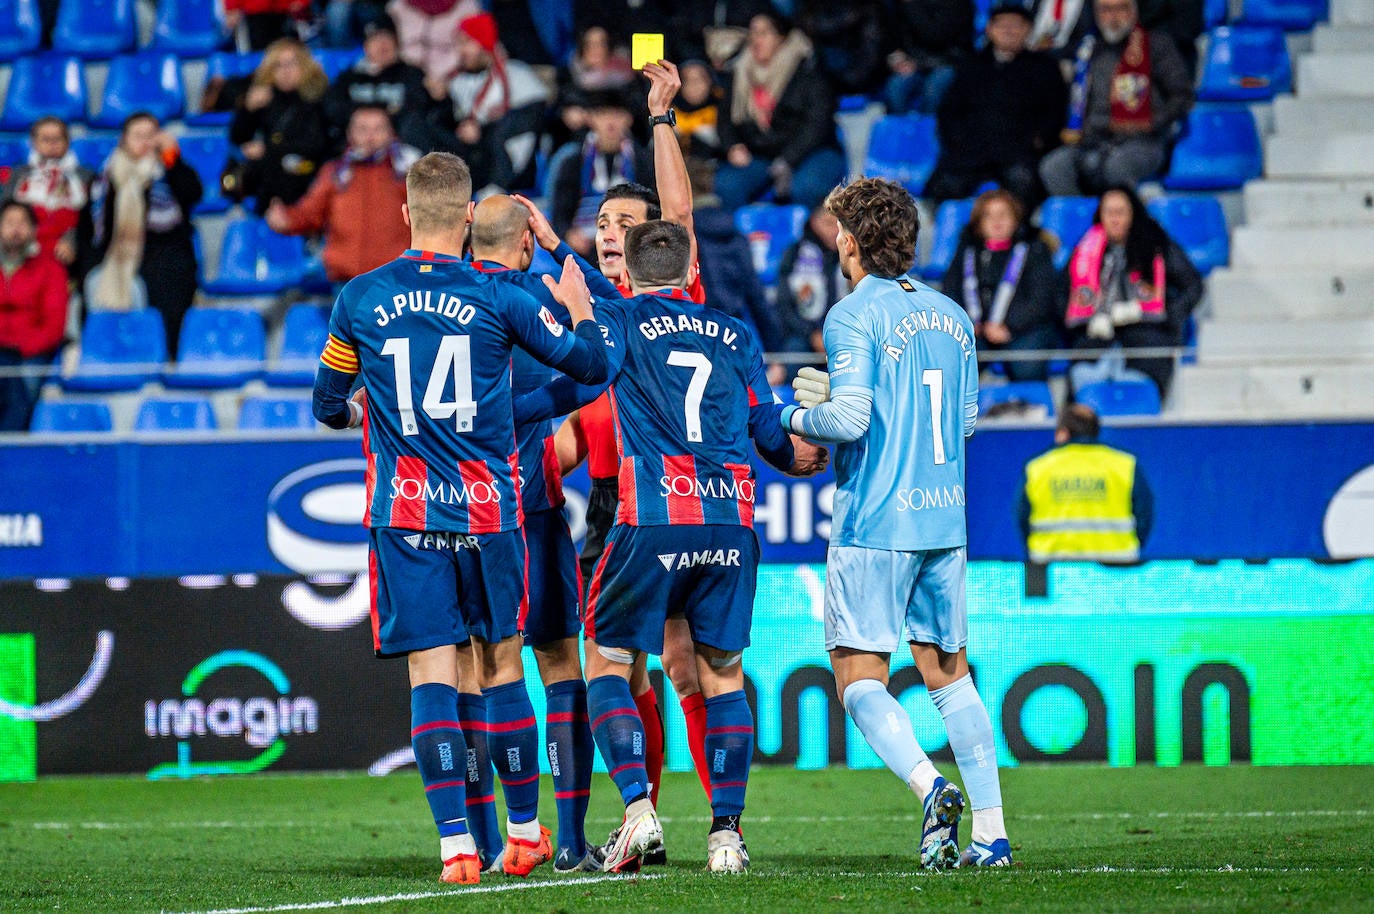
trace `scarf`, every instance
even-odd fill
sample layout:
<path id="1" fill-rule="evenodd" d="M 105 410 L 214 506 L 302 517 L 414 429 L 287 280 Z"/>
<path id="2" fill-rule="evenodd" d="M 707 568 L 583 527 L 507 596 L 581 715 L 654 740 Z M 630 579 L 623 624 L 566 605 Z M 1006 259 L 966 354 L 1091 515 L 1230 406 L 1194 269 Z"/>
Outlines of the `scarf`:
<path id="1" fill-rule="evenodd" d="M 1110 125 L 1113 130 L 1123 127 L 1137 127 L 1152 128 L 1151 54 L 1148 36 L 1144 29 L 1137 25 L 1128 36 L 1121 58 L 1113 74 L 1110 90 Z"/>
<path id="2" fill-rule="evenodd" d="M 371 165 L 389 161 L 396 180 L 404 181 L 407 171 L 419 159 L 416 150 L 396 140 L 369 155 L 365 155 L 350 147 L 345 151 L 335 172 L 334 178 L 337 189 L 341 191 L 346 190 L 352 181 L 355 167 L 361 165 Z"/>
<path id="3" fill-rule="evenodd" d="M 986 321 L 1004 325 L 1026 262 L 1029 245 L 1021 241 L 1012 248 L 1001 279 L 993 293 L 989 296 L 991 305 Z M 984 296 L 977 269 L 978 252 L 975 245 L 968 245 L 965 250 L 963 261 L 963 295 L 965 308 L 974 324 L 984 321 Z M 988 250 L 998 250 L 995 246 L 989 245 Z"/>
<path id="4" fill-rule="evenodd" d="M 752 120 L 765 130 L 770 129 L 773 116 L 779 100 L 801 64 L 812 53 L 811 41 L 799 30 L 792 30 L 767 65 L 758 64 L 751 54 L 745 54 L 736 65 L 732 95 L 731 118 L 734 123 L 742 124 Z"/>
<path id="5" fill-rule="evenodd" d="M 1130 307 L 1114 308 L 1124 266 L 1124 253 L 1107 258 L 1108 244 L 1105 231 L 1100 225 L 1093 225 L 1075 249 L 1069 268 L 1071 286 L 1065 324 L 1070 327 L 1085 325 L 1096 313 L 1108 313 L 1118 325 L 1140 321 L 1156 323 L 1164 321 L 1166 317 L 1164 300 L 1166 279 L 1164 259 L 1161 253 L 1156 253 L 1153 259 L 1151 283 L 1154 297 L 1146 299 L 1141 295 L 1142 277 L 1138 270 L 1127 273 L 1127 294 L 1134 293 L 1137 297 Z"/>
<path id="6" fill-rule="evenodd" d="M 1083 9 L 1084 0 L 1047 0 L 1039 5 L 1028 46 L 1032 48 L 1040 48 L 1043 42 L 1050 48 L 1059 49 L 1066 45 L 1076 26 Z"/>
<path id="7" fill-rule="evenodd" d="M 613 184 L 624 182 L 632 183 L 636 182 L 636 159 L 633 141 L 628 137 L 622 141 L 620 149 L 611 156 L 599 151 L 594 134 L 589 134 L 585 141 L 580 182 L 580 198 L 573 225 L 583 231 L 594 232 L 596 219 L 601 202 L 601 195 Z"/>
<path id="8" fill-rule="evenodd" d="M 50 254 L 63 236 L 76 228 L 80 212 L 88 200 L 87 188 L 79 173 L 80 166 L 74 152 L 69 151 L 59 159 L 45 159 L 32 151 L 28 160 L 29 168 L 14 188 L 13 198 L 33 208 L 39 219 L 38 240 L 42 250 Z"/>
<path id="9" fill-rule="evenodd" d="M 155 155 L 136 160 L 118 146 L 109 159 L 106 175 L 114 201 L 113 230 L 95 289 L 96 302 L 103 310 L 130 310 L 134 305 L 134 283 L 143 255 L 148 213 L 146 195 L 153 182 L 163 178 L 163 168 Z"/>
<path id="10" fill-rule="evenodd" d="M 407 4 L 428 16 L 437 16 L 448 12 L 456 6 L 459 0 L 407 0 Z"/>

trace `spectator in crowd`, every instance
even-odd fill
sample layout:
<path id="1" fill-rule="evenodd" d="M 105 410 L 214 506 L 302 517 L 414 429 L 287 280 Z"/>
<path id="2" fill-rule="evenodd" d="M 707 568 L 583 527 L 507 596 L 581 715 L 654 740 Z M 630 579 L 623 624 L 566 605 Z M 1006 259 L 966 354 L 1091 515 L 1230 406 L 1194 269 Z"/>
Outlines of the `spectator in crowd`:
<path id="1" fill-rule="evenodd" d="M 1034 50 L 1045 52 L 1058 61 L 1071 61 L 1083 40 L 1094 28 L 1092 0 L 1036 0 L 1033 9 L 1033 27 L 1027 44 Z"/>
<path id="2" fill-rule="evenodd" d="M 733 211 L 772 190 L 777 198 L 812 208 L 842 179 L 846 167 L 834 126 L 835 102 L 830 88 L 811 63 L 811 41 L 778 14 L 756 14 L 750 22 L 747 48 L 734 69 L 729 115 L 720 122 L 721 145 L 727 154 L 715 177 L 715 190 L 725 208 Z"/>
<path id="3" fill-rule="evenodd" d="M 1027 463 L 1018 503 L 1018 521 L 1031 563 L 1043 564 L 1053 561 L 1088 561 L 1126 563 L 1136 562 L 1153 526 L 1154 505 L 1152 492 L 1133 455 L 1099 443 L 1100 423 L 1095 411 L 1083 404 L 1070 404 L 1061 411 L 1055 433 L 1055 447 Z"/>
<path id="4" fill-rule="evenodd" d="M 609 32 L 612 44 L 627 47 L 631 45 L 631 36 L 636 33 L 664 33 L 666 40 L 670 22 L 669 9 L 677 4 L 676 0 L 572 0 L 574 30 L 579 34 L 584 34 L 590 27 L 601 26 Z"/>
<path id="5" fill-rule="evenodd" d="M 934 114 L 947 87 L 954 77 L 954 65 L 973 48 L 975 11 L 972 0 L 898 0 L 895 4 L 897 48 L 890 53 L 887 62 L 891 73 L 885 92 L 888 111 L 893 114 L 915 112 Z"/>
<path id="6" fill-rule="evenodd" d="M 305 196 L 290 207 L 275 199 L 266 211 L 266 223 L 275 231 L 287 235 L 324 234 L 323 262 L 328 280 L 339 284 L 397 258 L 407 247 L 411 236 L 400 211 L 405 199 L 405 173 L 420 155 L 416 149 L 399 143 L 386 108 L 375 106 L 359 106 L 353 110 L 347 133 L 348 143 L 344 155 L 325 164 Z"/>
<path id="7" fill-rule="evenodd" d="M 144 111 L 128 116 L 122 127 L 119 143 L 92 188 L 93 255 L 99 259 L 98 271 L 88 278 L 87 306 L 92 309 L 129 310 L 145 303 L 162 313 L 169 355 L 175 354 L 182 319 L 191 305 L 197 286 L 197 264 L 193 240 L 192 211 L 204 192 L 196 172 L 182 160 L 175 137 L 162 130 L 156 118 Z"/>
<path id="8" fill-rule="evenodd" d="M 460 155 L 470 166 L 476 198 L 533 185 L 536 147 L 549 97 L 546 86 L 526 63 L 508 58 L 500 42 L 494 17 L 484 12 L 461 21 L 455 44 L 458 51 L 458 71 L 447 86 L 448 105 L 441 105 L 431 118 L 431 147 Z"/>
<path id="9" fill-rule="evenodd" d="M 456 39 L 459 23 L 482 12 L 479 0 L 391 0 L 386 9 L 397 27 L 402 59 L 424 72 L 432 94 L 436 94 L 436 87 L 445 86 L 459 68 L 458 48 Z"/>
<path id="10" fill-rule="evenodd" d="M 977 198 L 959 246 L 942 282 L 945 294 L 961 304 L 973 322 L 980 350 L 1019 352 L 1054 349 L 1059 346 L 1060 304 L 1063 300 L 1062 283 L 1048 247 L 1027 228 L 1021 202 L 1007 190 L 999 189 L 985 192 Z M 1004 365 L 1009 380 L 1046 380 L 1048 373 L 1046 361 L 1009 360 Z"/>
<path id="11" fill-rule="evenodd" d="M 1171 134 L 1194 102 L 1193 79 L 1172 38 L 1159 32 L 1148 32 L 1139 24 L 1136 0 L 1093 0 L 1098 35 L 1085 38 L 1076 61 L 1065 140 L 1068 144 L 1046 155 L 1039 170 L 1047 191 L 1054 196 L 1096 194 L 1113 185 L 1131 186 L 1160 170 L 1166 161 Z"/>
<path id="12" fill-rule="evenodd" d="M 1124 377 L 1148 377 L 1157 385 L 1162 399 L 1167 395 L 1174 367 L 1173 357 L 1131 357 L 1131 349 L 1180 346 L 1188 319 L 1204 292 L 1203 280 L 1182 249 L 1148 213 L 1141 201 L 1130 188 L 1118 187 L 1103 193 L 1092 226 L 1075 248 L 1069 266 L 1069 291 L 1065 322 L 1072 347 L 1112 350 L 1096 362 L 1079 362 L 1071 368 L 1070 377 L 1075 390 L 1094 381 Z"/>
<path id="13" fill-rule="evenodd" d="M 778 316 L 785 333 L 784 350 L 792 352 L 826 353 L 821 330 L 828 310 L 849 292 L 849 285 L 840 269 L 837 241 L 838 221 L 823 205 L 812 210 L 802 237 L 784 252 L 779 269 L 776 303 Z"/>
<path id="14" fill-rule="evenodd" d="M 687 60 L 680 67 L 682 88 L 674 104 L 678 140 L 688 161 L 714 164 L 720 153 L 720 141 L 719 122 L 724 93 L 716 81 L 711 67 L 702 60 Z"/>
<path id="15" fill-rule="evenodd" d="M 847 3 L 837 3 L 832 0 L 799 0 L 796 5 L 796 23 L 814 42 L 816 67 L 838 94 L 867 94 L 881 88 L 888 75 L 883 51 L 890 43 L 886 34 L 885 5 L 879 0 L 853 0 Z"/>
<path id="16" fill-rule="evenodd" d="M 324 99 L 326 113 L 336 142 L 346 140 L 345 133 L 354 109 L 363 105 L 384 107 L 395 125 L 398 136 L 405 142 L 415 145 L 424 145 L 427 133 L 426 114 L 432 102 L 424 84 L 424 75 L 419 69 L 401 60 L 394 24 L 383 13 L 383 17 L 370 22 L 364 27 L 363 58 L 351 69 L 341 74 L 329 88 Z"/>
<path id="17" fill-rule="evenodd" d="M 550 176 L 549 213 L 554 230 L 576 251 L 585 258 L 592 256 L 597 214 L 605 191 L 612 186 L 626 182 L 653 186 L 654 160 L 650 150 L 636 142 L 631 133 L 633 119 L 629 103 L 622 93 L 612 90 L 601 90 L 585 99 L 589 129 L 576 154 L 561 155 L 556 169 Z"/>
<path id="18" fill-rule="evenodd" d="M 988 45 L 958 63 L 953 80 L 941 102 L 937 113 L 941 155 L 924 193 L 937 202 L 968 197 L 985 181 L 995 181 L 1018 197 L 1027 211 L 1033 211 L 1044 196 L 1037 170 L 1042 155 L 1057 145 L 1064 122 L 1067 93 L 1057 65 L 1048 55 L 1025 49 L 1031 18 L 1025 7 L 1015 3 L 1004 3 L 991 9 L 987 27 Z"/>
<path id="19" fill-rule="evenodd" d="M 332 150 L 323 99 L 329 83 L 323 69 L 304 45 L 293 39 L 279 39 L 268 48 L 263 60 L 254 73 L 252 83 L 230 125 L 229 136 L 246 163 L 238 193 L 256 198 L 255 211 L 262 215 L 273 198 L 292 204 L 306 192 L 321 164 L 328 158 Z"/>
<path id="20" fill-rule="evenodd" d="M 716 56 L 708 53 L 708 44 L 715 44 L 717 49 L 726 48 L 721 54 L 721 60 L 730 58 L 744 46 L 749 23 L 755 14 L 772 12 L 776 7 L 768 0 L 696 0 L 692 2 L 675 3 L 671 15 L 671 25 L 666 37 L 667 51 L 671 60 L 717 60 Z"/>
<path id="21" fill-rule="evenodd" d="M 1197 39 L 1205 32 L 1205 0 L 1140 0 L 1140 22 L 1147 31 L 1158 31 L 1168 35 L 1173 39 L 1190 73 L 1196 74 L 1198 59 Z"/>
<path id="22" fill-rule="evenodd" d="M 574 46 L 573 11 L 567 0 L 489 0 L 484 4 L 496 20 L 499 34 L 503 35 L 507 52 L 511 57 L 537 67 L 565 67 L 569 61 Z"/>
<path id="23" fill-rule="evenodd" d="M 610 90 L 622 91 L 627 89 L 635 78 L 629 57 L 620 49 L 612 47 L 608 31 L 600 26 L 592 26 L 582 33 L 578 41 L 576 50 L 568 66 L 558 102 L 558 119 L 564 129 L 554 139 L 560 143 L 577 138 L 588 129 L 587 104 L 591 96 Z"/>
<path id="24" fill-rule="evenodd" d="M 324 37 L 328 46 L 336 48 L 354 48 L 365 40 L 367 26 L 386 17 L 386 22 L 391 20 L 386 14 L 386 0 L 326 0 L 324 11 Z"/>
<path id="25" fill-rule="evenodd" d="M 310 0 L 224 0 L 225 24 L 230 31 L 239 33 L 238 43 L 241 50 L 261 50 L 268 47 L 275 41 L 289 35 L 294 35 L 292 27 L 295 20 L 307 17 L 310 11 Z"/>
<path id="26" fill-rule="evenodd" d="M 49 365 L 63 342 L 69 296 L 67 270 L 38 242 L 39 218 L 32 207 L 15 199 L 0 204 L 0 368 L 34 369 Z M 42 376 L 24 374 L 14 377 L 0 376 L 0 432 L 26 430 L 41 386 Z"/>
<path id="27" fill-rule="evenodd" d="M 68 126 L 59 118 L 46 115 L 34 122 L 29 129 L 30 154 L 27 163 L 14 169 L 8 181 L 0 190 L 0 200 L 15 200 L 30 207 L 38 219 L 37 241 L 43 253 L 52 255 L 69 270 L 78 262 L 77 231 L 81 216 L 87 205 L 93 173 L 81 165 L 71 150 Z"/>

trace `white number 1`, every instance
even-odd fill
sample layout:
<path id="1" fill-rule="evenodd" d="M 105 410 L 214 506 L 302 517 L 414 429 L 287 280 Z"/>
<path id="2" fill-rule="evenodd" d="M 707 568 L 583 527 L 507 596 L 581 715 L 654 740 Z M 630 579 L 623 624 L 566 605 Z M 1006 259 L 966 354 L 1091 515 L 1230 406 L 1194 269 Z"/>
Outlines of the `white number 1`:
<path id="1" fill-rule="evenodd" d="M 942 432 L 943 392 L 943 371 L 939 369 L 925 369 L 922 374 L 922 384 L 928 388 L 933 438 L 933 456 L 935 465 L 942 465 L 946 463 L 946 458 Z"/>
<path id="2" fill-rule="evenodd" d="M 667 365 L 693 368 L 693 375 L 688 385 L 684 405 L 685 423 L 688 440 L 693 443 L 703 441 L 700 414 L 700 407 L 712 369 L 711 361 L 702 353 L 677 350 L 671 350 L 667 357 Z"/>

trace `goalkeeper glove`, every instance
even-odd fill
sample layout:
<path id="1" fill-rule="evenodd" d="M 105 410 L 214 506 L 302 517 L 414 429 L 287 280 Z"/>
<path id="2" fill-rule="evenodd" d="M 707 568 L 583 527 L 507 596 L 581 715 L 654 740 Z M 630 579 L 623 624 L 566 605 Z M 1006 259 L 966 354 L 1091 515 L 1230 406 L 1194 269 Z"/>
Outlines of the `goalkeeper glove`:
<path id="1" fill-rule="evenodd" d="M 800 369 L 792 384 L 798 404 L 805 408 L 813 408 L 829 400 L 830 396 L 830 380 L 828 372 L 808 366 Z"/>

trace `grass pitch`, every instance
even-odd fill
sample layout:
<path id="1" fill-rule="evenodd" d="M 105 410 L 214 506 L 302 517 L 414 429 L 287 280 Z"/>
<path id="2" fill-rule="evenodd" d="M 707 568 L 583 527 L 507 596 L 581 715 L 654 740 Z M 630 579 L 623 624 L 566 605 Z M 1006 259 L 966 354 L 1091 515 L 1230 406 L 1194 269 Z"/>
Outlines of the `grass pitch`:
<path id="1" fill-rule="evenodd" d="M 1019 865 L 1008 870 L 921 873 L 914 863 L 920 804 L 884 771 L 754 769 L 745 826 L 754 868 L 744 877 L 712 877 L 703 872 L 707 806 L 692 775 L 669 775 L 661 804 L 670 863 L 639 878 L 560 875 L 543 866 L 527 880 L 487 876 L 480 887 L 464 889 L 438 884 L 437 840 L 413 769 L 378 780 L 361 775 L 275 776 L 156 783 L 134 778 L 49 778 L 36 784 L 0 785 L 0 911 L 174 912 L 327 910 L 379 914 L 398 912 L 709 912 L 751 914 L 794 912 L 945 911 L 977 907 L 1000 911 L 1368 912 L 1374 909 L 1374 768 L 1233 768 L 1121 769 L 1066 765 L 1012 769 L 1003 773 L 1007 820 Z M 590 837 L 601 839 L 619 817 L 614 790 L 598 775 L 589 826 Z M 545 792 L 545 821 L 552 825 L 553 803 Z"/>

